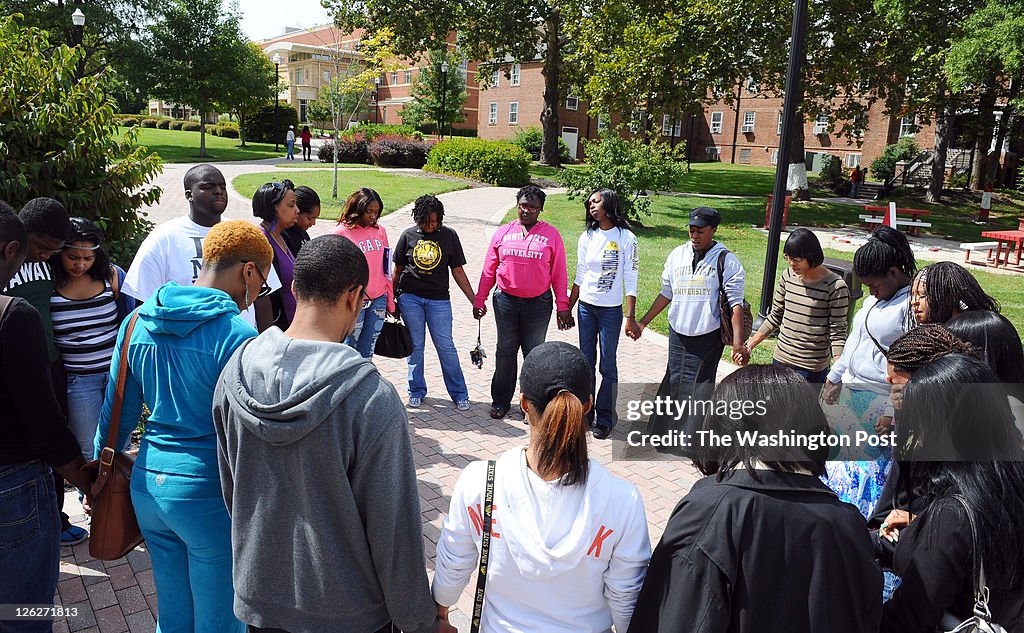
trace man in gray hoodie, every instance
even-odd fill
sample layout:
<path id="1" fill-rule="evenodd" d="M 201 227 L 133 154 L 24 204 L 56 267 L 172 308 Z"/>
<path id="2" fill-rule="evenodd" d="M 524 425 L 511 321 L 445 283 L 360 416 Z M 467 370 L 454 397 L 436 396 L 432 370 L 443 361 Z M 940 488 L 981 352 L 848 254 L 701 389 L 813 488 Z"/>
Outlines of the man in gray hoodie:
<path id="1" fill-rule="evenodd" d="M 232 519 L 234 611 L 254 631 L 371 633 L 396 629 L 411 633 L 454 630 L 439 619 L 427 583 L 418 490 L 405 409 L 394 387 L 380 376 L 374 365 L 342 342 L 352 331 L 364 301 L 369 272 L 365 258 L 355 244 L 341 236 L 325 235 L 306 243 L 296 260 L 294 270 L 295 317 L 286 332 L 272 327 L 237 350 L 221 374 L 214 396 L 214 418 L 218 436 L 218 454 L 223 493 Z"/>

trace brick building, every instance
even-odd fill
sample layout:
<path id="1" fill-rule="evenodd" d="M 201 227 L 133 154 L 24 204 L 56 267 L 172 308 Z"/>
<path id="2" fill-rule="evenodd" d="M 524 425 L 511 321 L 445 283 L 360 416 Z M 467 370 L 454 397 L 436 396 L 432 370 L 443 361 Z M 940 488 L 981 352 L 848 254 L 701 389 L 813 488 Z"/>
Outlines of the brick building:
<path id="1" fill-rule="evenodd" d="M 363 32 L 343 33 L 332 24 L 304 30 L 290 30 L 283 35 L 258 42 L 270 59 L 277 53 L 282 59 L 279 69 L 281 80 L 289 86 L 280 96 L 283 101 L 295 107 L 302 122 L 308 122 L 308 106 L 319 98 L 319 90 L 335 77 L 346 72 L 351 65 L 361 63 L 362 56 L 355 48 Z M 406 103 L 412 100 L 411 93 L 425 56 L 413 63 L 401 59 L 403 66 L 397 70 L 386 73 L 378 79 L 375 91 L 367 94 L 366 98 L 371 105 L 370 111 L 359 118 L 364 121 L 393 124 L 403 123 L 400 114 Z M 468 97 L 463 109 L 465 120 L 452 126 L 457 129 L 475 129 L 477 120 L 478 94 L 475 63 L 465 62 L 453 71 L 463 72 L 466 78 Z"/>

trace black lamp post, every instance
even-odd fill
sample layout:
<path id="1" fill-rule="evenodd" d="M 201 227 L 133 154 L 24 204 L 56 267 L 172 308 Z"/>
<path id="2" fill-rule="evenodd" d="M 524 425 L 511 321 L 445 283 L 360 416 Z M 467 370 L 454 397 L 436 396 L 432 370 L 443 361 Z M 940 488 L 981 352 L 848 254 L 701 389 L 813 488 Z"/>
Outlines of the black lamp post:
<path id="1" fill-rule="evenodd" d="M 76 8 L 71 17 L 74 27 L 74 44 L 80 47 L 83 43 L 83 34 L 86 17 L 80 8 Z"/>
<path id="2" fill-rule="evenodd" d="M 374 90 L 373 94 L 374 108 L 374 124 L 378 124 L 379 99 L 379 95 L 380 77 L 374 77 Z"/>
<path id="3" fill-rule="evenodd" d="M 275 90 L 274 132 L 275 144 L 275 152 L 279 152 L 279 88 L 280 82 L 279 67 L 282 59 L 278 53 L 275 54 L 272 60 L 275 66 L 275 75 L 276 79 Z"/>
<path id="4" fill-rule="evenodd" d="M 447 61 L 443 61 L 440 67 L 441 71 L 441 105 L 440 114 L 438 119 L 439 125 L 439 140 L 443 140 L 444 134 L 444 128 L 446 109 L 447 75 L 449 67 Z"/>
<path id="5" fill-rule="evenodd" d="M 789 59 L 786 79 L 782 129 L 779 156 L 773 191 L 772 207 L 768 230 L 768 239 L 758 315 L 754 325 L 754 332 L 771 311 L 780 241 L 789 164 L 788 150 L 802 120 L 798 122 L 796 109 L 800 88 L 802 63 L 805 58 L 808 0 L 794 0 L 794 6 Z"/>

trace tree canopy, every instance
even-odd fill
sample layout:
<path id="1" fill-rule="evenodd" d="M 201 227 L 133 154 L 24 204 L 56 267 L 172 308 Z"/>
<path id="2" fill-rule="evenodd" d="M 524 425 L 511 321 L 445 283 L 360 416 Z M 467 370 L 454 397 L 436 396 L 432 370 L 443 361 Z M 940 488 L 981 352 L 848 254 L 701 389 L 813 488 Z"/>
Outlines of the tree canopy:
<path id="1" fill-rule="evenodd" d="M 461 60 L 456 56 L 443 49 L 430 51 L 426 64 L 422 67 L 412 90 L 413 101 L 405 105 L 401 113 L 403 123 L 418 127 L 430 124 L 439 127 L 441 123 L 438 119 L 444 105 L 443 121 L 447 126 L 464 120 L 463 107 L 468 97 L 466 90 L 466 80 L 460 71 Z M 448 70 L 442 83 L 441 65 L 447 61 Z"/>

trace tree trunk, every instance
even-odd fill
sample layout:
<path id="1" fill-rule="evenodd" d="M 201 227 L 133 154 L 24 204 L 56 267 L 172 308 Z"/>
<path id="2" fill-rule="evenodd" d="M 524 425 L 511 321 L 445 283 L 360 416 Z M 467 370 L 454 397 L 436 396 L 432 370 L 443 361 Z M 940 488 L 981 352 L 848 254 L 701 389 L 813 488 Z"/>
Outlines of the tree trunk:
<path id="1" fill-rule="evenodd" d="M 798 105 L 796 116 L 798 124 L 791 144 L 786 153 L 789 163 L 787 181 L 787 188 L 791 193 L 793 200 L 810 200 L 809 189 L 805 159 L 804 130 L 804 116 Z M 802 94 L 799 99 L 802 101 Z"/>
<path id="2" fill-rule="evenodd" d="M 205 134 L 206 134 L 205 109 L 200 109 L 200 131 L 201 135 L 200 152 L 200 157 L 206 157 Z"/>
<path id="3" fill-rule="evenodd" d="M 546 49 L 542 74 L 545 80 L 544 105 L 540 118 L 543 130 L 543 138 L 541 152 L 541 163 L 553 167 L 561 167 L 558 142 L 559 134 L 559 118 L 558 114 L 559 98 L 559 82 L 561 66 L 560 38 L 560 21 L 561 17 L 559 11 L 555 10 L 545 18 L 545 31 Z"/>
<path id="4" fill-rule="evenodd" d="M 925 197 L 926 202 L 937 203 L 941 202 L 945 176 L 945 169 L 950 141 L 950 123 L 955 115 L 953 105 L 946 97 L 944 84 L 940 83 L 939 91 L 936 96 L 936 102 L 939 106 L 935 124 L 935 142 L 933 150 L 930 179 L 928 188 Z"/>
<path id="5" fill-rule="evenodd" d="M 979 189 L 983 187 L 985 178 L 985 164 L 990 150 L 995 122 L 996 86 L 994 77 L 986 84 L 986 89 L 979 99 L 978 111 L 979 119 L 976 141 L 975 163 L 972 167 L 971 184 L 973 188 Z"/>
<path id="6" fill-rule="evenodd" d="M 244 130 L 244 123 L 245 119 L 243 114 L 240 109 L 236 114 L 238 119 L 239 127 L 239 131 L 240 147 L 246 147 L 246 142 Z"/>
<path id="7" fill-rule="evenodd" d="M 1012 79 L 1009 88 L 1008 103 L 1003 109 L 998 125 L 995 142 L 995 151 L 993 156 L 989 159 L 986 183 L 995 183 L 998 175 L 998 170 L 1002 157 L 1002 149 L 1010 121 L 1014 113 L 1013 103 L 1019 92 L 1021 82 L 1017 79 Z"/>

